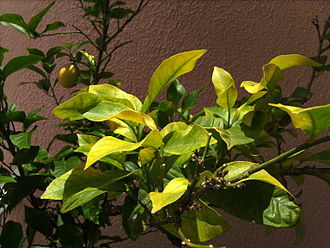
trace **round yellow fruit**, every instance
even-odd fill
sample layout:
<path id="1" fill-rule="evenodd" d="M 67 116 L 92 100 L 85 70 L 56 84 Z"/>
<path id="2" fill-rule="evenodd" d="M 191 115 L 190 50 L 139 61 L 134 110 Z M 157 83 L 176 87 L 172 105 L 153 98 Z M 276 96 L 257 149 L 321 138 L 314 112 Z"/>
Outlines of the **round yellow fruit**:
<path id="1" fill-rule="evenodd" d="M 79 69 L 76 65 L 72 64 L 68 64 L 60 68 L 58 75 L 58 80 L 61 85 L 65 88 L 71 88 L 75 86 L 78 82 L 77 80 L 79 76 Z"/>

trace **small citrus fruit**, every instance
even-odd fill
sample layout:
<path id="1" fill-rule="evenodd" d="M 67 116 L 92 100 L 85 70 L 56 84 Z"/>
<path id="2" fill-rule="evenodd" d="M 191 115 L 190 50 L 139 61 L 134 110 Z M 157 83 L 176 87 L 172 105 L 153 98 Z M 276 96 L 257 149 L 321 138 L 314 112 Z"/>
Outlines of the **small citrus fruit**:
<path id="1" fill-rule="evenodd" d="M 58 80 L 61 85 L 65 88 L 71 88 L 75 86 L 78 83 L 77 80 L 79 76 L 79 70 L 77 66 L 73 64 L 68 64 L 60 68 L 58 75 Z"/>

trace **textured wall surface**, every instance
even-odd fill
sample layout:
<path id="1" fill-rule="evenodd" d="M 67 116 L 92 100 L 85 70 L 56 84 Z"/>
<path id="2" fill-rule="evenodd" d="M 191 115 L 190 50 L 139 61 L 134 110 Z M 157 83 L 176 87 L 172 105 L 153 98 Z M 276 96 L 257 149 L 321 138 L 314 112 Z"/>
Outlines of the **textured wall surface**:
<path id="1" fill-rule="evenodd" d="M 124 89 L 141 97 L 145 96 L 148 83 L 153 71 L 162 60 L 178 52 L 205 48 L 209 51 L 198 63 L 195 71 L 182 78 L 181 82 L 190 90 L 206 87 L 199 104 L 213 105 L 215 101 L 211 80 L 212 66 L 218 66 L 230 71 L 238 86 L 242 80 L 259 80 L 261 73 L 261 66 L 269 61 L 274 56 L 282 54 L 297 53 L 308 56 L 316 55 L 317 43 L 315 31 L 310 21 L 317 15 L 322 22 L 330 13 L 330 1 L 293 0 L 150 0 L 150 4 L 127 28 L 121 37 L 122 40 L 133 40 L 134 42 L 116 53 L 109 67 L 116 77 L 122 80 Z M 305 213 L 304 220 L 306 227 L 305 239 L 295 247 L 304 248 L 330 248 L 330 210 L 329 188 L 325 183 L 306 177 L 306 184 L 301 202 Z M 213 245 L 226 245 L 232 248 L 266 247 L 271 248 L 294 248 L 295 233 L 294 229 L 271 230 L 264 227 L 236 220 L 228 215 L 234 229 L 213 241 Z M 31 71 L 12 75 L 7 83 L 6 91 L 18 105 L 27 110 L 43 107 L 42 114 L 53 119 L 42 124 L 35 142 L 44 145 L 56 131 L 53 127 L 58 121 L 49 113 L 54 104 L 34 86 L 18 86 L 18 82 L 34 80 L 35 76 Z M 0 25 L 0 46 L 10 49 L 7 58 L 26 53 L 26 48 L 33 47 L 44 49 L 70 41 L 68 36 L 46 38 L 36 41 L 26 40 L 24 36 Z M 45 21 L 61 20 L 66 23 L 73 23 L 83 28 L 85 24 L 80 21 L 76 0 L 58 0 L 57 4 Z M 14 12 L 19 13 L 28 18 L 49 1 L 41 0 L 0 0 L 0 13 Z M 286 80 L 280 82 L 289 95 L 297 85 L 306 85 L 310 74 L 310 68 L 295 68 L 285 74 Z M 164 236 L 158 233 L 151 233 L 135 242 L 129 241 L 113 247 L 171 247 Z M 318 78 L 314 86 L 315 95 L 310 105 L 330 103 L 330 74 Z M 20 210 L 15 213 L 19 219 Z M 114 226 L 120 222 L 114 219 Z M 130 0 L 135 5 L 138 0 Z M 73 39 L 82 39 L 77 36 Z M 294 145 L 289 143 L 288 147 Z"/>

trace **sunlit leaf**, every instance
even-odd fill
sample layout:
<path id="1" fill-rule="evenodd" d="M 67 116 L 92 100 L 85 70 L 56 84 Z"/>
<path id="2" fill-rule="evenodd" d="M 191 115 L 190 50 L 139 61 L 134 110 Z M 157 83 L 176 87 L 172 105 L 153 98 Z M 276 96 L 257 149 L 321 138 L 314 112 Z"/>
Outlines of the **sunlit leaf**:
<path id="1" fill-rule="evenodd" d="M 101 172 L 92 168 L 84 169 L 84 165 L 81 165 L 67 172 L 61 176 L 53 180 L 49 185 L 46 190 L 41 197 L 43 199 L 64 200 L 85 189 L 89 187 L 97 189 L 106 191 L 111 190 L 112 184 L 132 174 L 132 172 L 128 172 L 123 170 L 110 170 Z"/>
<path id="2" fill-rule="evenodd" d="M 298 54 L 290 54 L 288 55 L 280 55 L 272 59 L 269 63 L 270 64 L 274 64 L 282 70 L 284 70 L 294 66 L 311 66 L 318 67 L 322 66 L 322 65 L 311 59 Z"/>
<path id="3" fill-rule="evenodd" d="M 150 105 L 153 101 L 159 94 L 162 90 L 164 88 L 180 76 L 193 70 L 196 62 L 207 50 L 195 50 L 193 51 L 185 52 L 177 54 L 163 61 L 158 67 L 155 71 L 152 76 L 149 84 L 148 95 L 143 104 L 142 110 L 145 111 L 149 108 Z"/>
<path id="4" fill-rule="evenodd" d="M 234 105 L 236 101 L 237 97 L 237 92 L 236 88 L 235 83 L 230 74 L 226 71 L 218 67 L 214 67 L 212 78 L 213 85 L 214 85 L 217 97 L 216 104 L 228 110 L 230 110 Z"/>
<path id="5" fill-rule="evenodd" d="M 243 161 L 235 161 L 233 162 L 227 163 L 226 170 L 228 170 L 228 174 L 225 177 L 226 180 L 229 181 L 233 178 L 239 175 L 243 174 L 248 170 L 254 167 L 258 166 L 259 165 L 251 162 Z M 269 174 L 266 170 L 261 170 L 257 172 L 256 172 L 241 180 L 236 183 L 239 184 L 245 181 L 254 180 L 261 181 L 266 183 L 271 184 L 289 193 L 287 189 L 275 178 Z"/>
<path id="6" fill-rule="evenodd" d="M 152 208 L 151 212 L 154 213 L 158 211 L 164 207 L 176 201 L 186 192 L 189 182 L 189 180 L 185 178 L 175 178 L 168 183 L 164 189 L 163 192 L 151 192 L 150 191 L 149 196 L 152 202 Z"/>
<path id="7" fill-rule="evenodd" d="M 247 137 L 243 131 L 242 131 L 240 126 L 238 125 L 234 125 L 236 126 L 233 126 L 228 129 L 215 128 L 215 129 L 220 135 L 227 145 L 228 150 L 235 146 L 240 145 L 242 145 L 250 143 L 254 141 L 252 138 Z"/>
<path id="8" fill-rule="evenodd" d="M 126 109 L 128 109 L 128 107 L 122 104 L 114 102 L 106 101 L 101 101 L 94 107 L 82 114 L 82 116 L 89 120 L 96 122 L 101 122 L 109 119 L 122 111 Z"/>
<path id="9" fill-rule="evenodd" d="M 250 81 L 246 81 L 242 82 L 241 87 L 244 87 L 246 91 L 247 91 L 252 94 L 254 94 L 262 90 L 267 89 L 265 90 L 270 90 L 274 88 L 277 82 L 283 78 L 282 73 L 282 72 L 279 67 L 273 64 L 267 64 L 262 67 L 263 71 L 263 76 L 260 82 L 258 83 Z"/>
<path id="10" fill-rule="evenodd" d="M 129 94 L 122 90 L 112 85 L 108 84 L 101 84 L 99 85 L 92 85 L 88 87 L 88 92 L 93 94 L 100 95 L 105 95 L 109 97 L 128 100 L 131 104 L 131 107 L 135 110 L 140 111 L 142 106 L 141 102 L 138 98 L 131 94 Z"/>
<path id="11" fill-rule="evenodd" d="M 308 108 L 302 108 L 291 106 L 279 104 L 270 104 L 270 105 L 281 109 L 289 114 L 291 118 L 292 122 L 295 127 L 303 130 L 307 134 L 313 137 L 318 134 L 327 129 L 330 125 L 330 104 L 326 105 Z"/>
<path id="12" fill-rule="evenodd" d="M 179 155 L 191 152 L 206 146 L 209 139 L 209 135 L 207 131 L 202 127 L 198 125 L 194 124 L 188 126 L 183 130 L 177 130 L 173 132 L 173 133 L 166 143 L 164 147 L 164 152 L 171 154 Z M 210 145 L 216 143 L 215 139 L 211 139 Z"/>
<path id="13" fill-rule="evenodd" d="M 145 147 L 151 147 L 158 148 L 162 143 L 162 138 L 158 130 L 153 130 L 141 141 L 137 143 L 128 142 L 111 136 L 107 136 L 101 139 L 94 144 L 89 153 L 88 156 L 85 168 L 88 168 L 92 164 L 100 159 L 105 156 L 114 153 L 132 151 L 142 146 Z"/>

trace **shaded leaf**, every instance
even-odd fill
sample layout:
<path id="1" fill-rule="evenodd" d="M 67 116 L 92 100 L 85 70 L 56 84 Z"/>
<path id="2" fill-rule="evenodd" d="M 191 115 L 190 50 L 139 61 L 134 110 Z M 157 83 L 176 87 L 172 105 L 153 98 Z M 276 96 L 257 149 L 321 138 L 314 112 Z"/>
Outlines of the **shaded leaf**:
<path id="1" fill-rule="evenodd" d="M 229 225 L 218 212 L 209 206 L 202 200 L 198 200 L 197 204 L 199 205 L 200 209 L 194 210 L 187 210 L 181 215 L 182 225 L 180 229 L 185 237 L 193 242 L 202 242 L 207 241 L 220 235 L 230 229 Z"/>
<path id="2" fill-rule="evenodd" d="M 5 223 L 2 229 L 2 231 L 0 239 L 1 247 L 4 248 L 17 248 L 21 247 L 21 244 L 23 237 L 22 225 L 19 223 L 11 221 L 9 221 Z"/>
<path id="3" fill-rule="evenodd" d="M 21 16 L 17 14 L 8 13 L 0 16 L 0 23 L 5 26 L 10 27 L 20 32 L 28 37 L 29 37 L 29 29 L 28 24 L 26 24 L 22 16 Z"/>
<path id="4" fill-rule="evenodd" d="M 65 24 L 61 22 L 57 21 L 46 25 L 45 29 L 41 32 L 42 34 L 47 32 L 50 31 L 56 30 L 62 27 L 65 27 Z"/>
<path id="5" fill-rule="evenodd" d="M 35 32 L 37 27 L 44 16 L 54 5 L 56 1 L 54 0 L 49 4 L 41 11 L 32 17 L 28 24 L 29 29 L 31 32 Z"/>
<path id="6" fill-rule="evenodd" d="M 286 192 L 280 189 L 275 187 L 273 194 L 268 207 L 263 211 L 263 224 L 274 227 L 290 227 L 296 225 L 299 219 L 301 211 L 300 209 L 294 202 L 290 201 L 289 196 Z"/>
<path id="7" fill-rule="evenodd" d="M 12 59 L 4 66 L 3 71 L 3 77 L 5 78 L 17 71 L 28 67 L 32 65 L 37 63 L 37 62 L 41 61 L 42 57 L 37 56 L 33 55 L 27 55 L 23 56 L 19 56 Z"/>
<path id="8" fill-rule="evenodd" d="M 61 209 L 62 214 L 63 213 L 65 213 L 88 202 L 95 198 L 96 197 L 106 192 L 107 191 L 97 189 L 97 188 L 88 187 L 70 196 L 66 199 L 65 199 Z"/>

